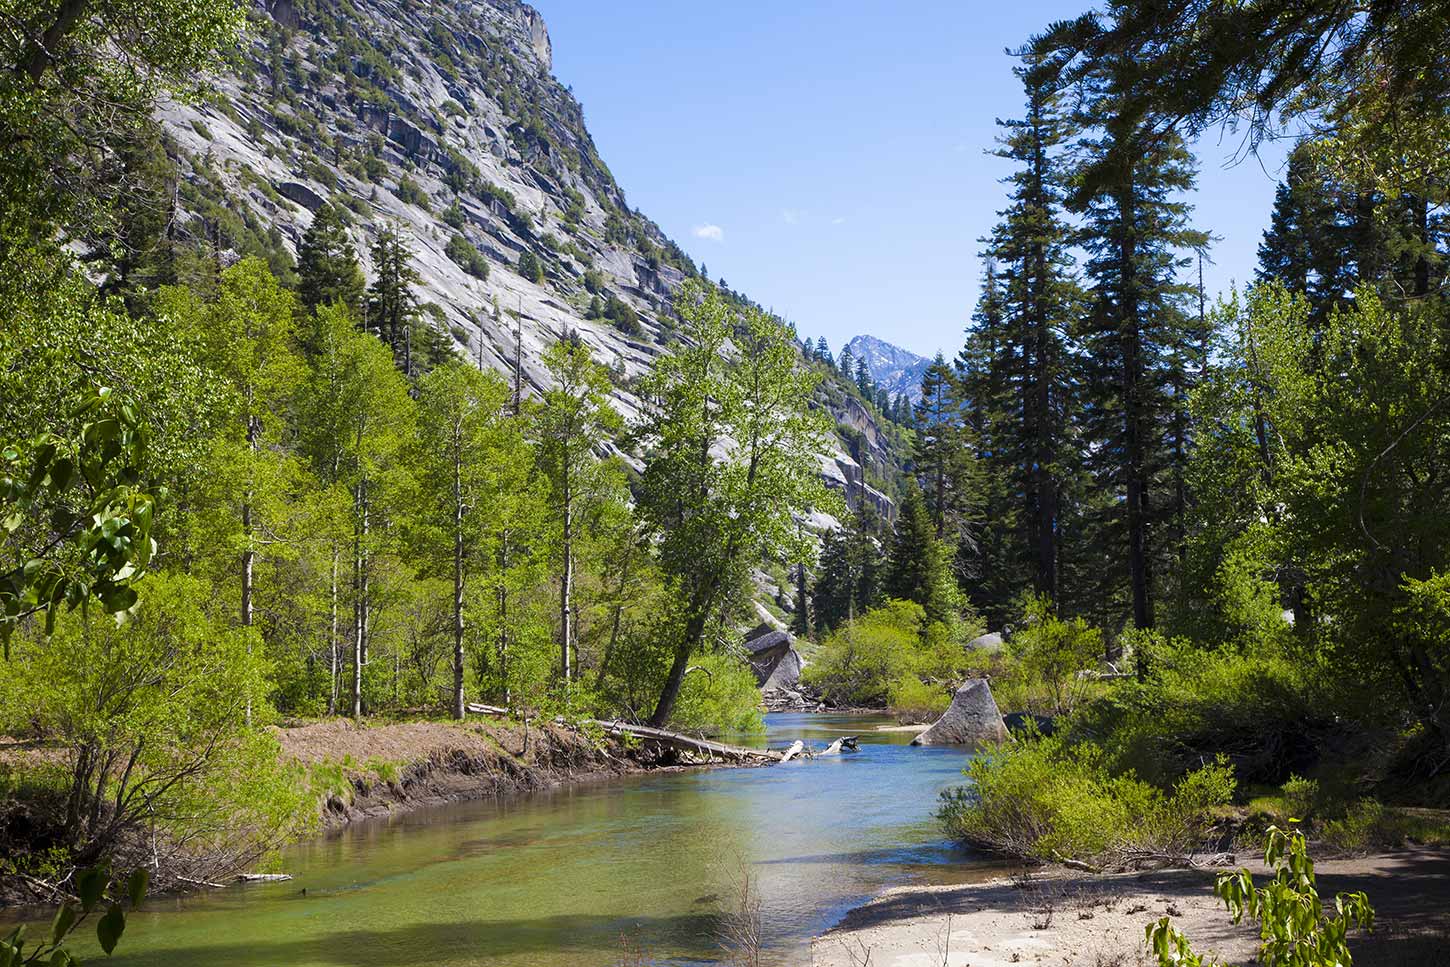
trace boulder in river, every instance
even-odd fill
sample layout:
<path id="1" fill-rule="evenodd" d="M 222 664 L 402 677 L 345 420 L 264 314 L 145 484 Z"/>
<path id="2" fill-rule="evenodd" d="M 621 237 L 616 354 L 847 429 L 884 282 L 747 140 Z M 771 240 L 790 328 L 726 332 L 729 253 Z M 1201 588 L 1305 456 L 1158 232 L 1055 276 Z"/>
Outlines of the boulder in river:
<path id="1" fill-rule="evenodd" d="M 956 691 L 948 708 L 937 722 L 912 740 L 913 745 L 971 745 L 1008 740 L 1010 736 L 986 679 L 970 679 Z"/>

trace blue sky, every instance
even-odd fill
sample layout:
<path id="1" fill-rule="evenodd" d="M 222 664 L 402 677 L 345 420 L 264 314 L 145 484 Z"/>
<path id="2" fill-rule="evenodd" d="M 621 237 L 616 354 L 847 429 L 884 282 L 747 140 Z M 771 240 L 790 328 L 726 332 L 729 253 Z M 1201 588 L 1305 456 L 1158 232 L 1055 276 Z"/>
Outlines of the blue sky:
<path id="1" fill-rule="evenodd" d="M 997 133 L 995 119 L 1020 114 L 1021 91 L 1006 53 L 1050 22 L 1083 12 L 1085 2 L 818 2 L 683 3 L 660 0 L 532 0 L 550 26 L 555 74 L 582 101 L 589 130 L 632 206 L 649 215 L 714 276 L 785 316 L 811 337 L 825 335 L 834 351 L 855 334 L 870 333 L 923 354 L 956 352 L 976 297 L 981 267 L 977 254 L 1003 203 L 1008 163 L 987 155 Z M 1200 168 L 1196 224 L 1220 237 L 1205 273 L 1211 293 L 1251 278 L 1284 152 L 1278 147 L 1234 165 L 1239 139 L 1214 132 L 1197 146 Z"/>

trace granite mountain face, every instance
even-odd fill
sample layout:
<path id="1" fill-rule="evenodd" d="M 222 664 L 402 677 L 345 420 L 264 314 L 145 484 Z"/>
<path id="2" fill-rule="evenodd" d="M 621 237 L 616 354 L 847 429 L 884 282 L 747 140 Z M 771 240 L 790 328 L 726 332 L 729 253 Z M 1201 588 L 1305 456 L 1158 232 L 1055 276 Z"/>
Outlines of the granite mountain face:
<path id="1" fill-rule="evenodd" d="M 857 335 L 847 345 L 855 359 L 865 361 L 869 373 L 873 381 L 888 392 L 892 398 L 904 393 L 913 402 L 921 398 L 921 376 L 931 364 L 931 360 L 870 335 Z"/>
<path id="2" fill-rule="evenodd" d="M 169 103 L 160 111 L 168 148 L 182 171 L 173 231 L 198 242 L 221 238 L 218 248 L 267 257 L 275 269 L 287 267 L 316 211 L 327 201 L 343 210 L 365 271 L 371 273 L 368 246 L 386 226 L 396 226 L 411 247 L 424 316 L 472 361 L 511 373 L 517 361 L 525 393 L 539 391 L 549 381 L 540 359 L 548 344 L 574 331 L 614 373 L 613 402 L 627 418 L 640 413 L 634 386 L 672 339 L 671 297 L 700 270 L 650 219 L 631 208 L 585 127 L 581 104 L 551 75 L 552 49 L 543 17 L 518 0 L 268 0 L 253 7 L 246 44 L 203 103 Z M 847 394 L 826 391 L 823 400 L 843 423 L 842 445 L 822 457 L 822 474 L 851 498 L 889 507 L 889 500 L 866 481 L 889 479 L 894 458 L 874 417 Z"/>

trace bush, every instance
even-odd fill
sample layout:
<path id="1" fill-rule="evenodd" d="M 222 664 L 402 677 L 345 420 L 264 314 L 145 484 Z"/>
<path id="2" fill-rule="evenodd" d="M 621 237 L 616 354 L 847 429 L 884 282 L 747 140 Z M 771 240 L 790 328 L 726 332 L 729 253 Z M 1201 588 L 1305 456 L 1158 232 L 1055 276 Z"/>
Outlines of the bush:
<path id="1" fill-rule="evenodd" d="M 892 600 L 835 629 L 824 641 L 814 661 L 804 669 L 803 679 L 835 704 L 860 707 L 885 707 L 892 684 L 914 674 L 926 615 L 921 606 L 912 602 Z"/>
<path id="2" fill-rule="evenodd" d="M 208 583 L 192 577 L 154 575 L 139 582 L 140 603 L 133 619 L 124 625 L 72 613 L 59 622 L 51 640 L 21 639 L 7 673 L 0 730 L 28 728 L 71 752 L 53 779 L 66 788 L 63 824 L 72 854 L 82 863 L 141 861 L 159 850 L 178 849 L 222 871 L 249 862 L 297 830 L 312 805 L 280 762 L 278 743 L 272 733 L 246 725 L 249 707 L 258 715 L 268 710 L 263 648 L 216 607 L 217 595 Z"/>
<path id="3" fill-rule="evenodd" d="M 1060 714 L 1070 710 L 1082 694 L 1084 681 L 1077 673 L 1095 666 L 1103 652 L 1101 630 L 1090 626 L 1082 617 L 1065 620 L 1057 616 L 1051 599 L 1044 595 L 1027 594 L 1023 601 L 1023 618 L 1008 642 L 1009 655 L 1018 663 L 1018 672 L 1030 681 L 1040 682 L 1046 686 L 1052 703 L 1052 711 Z"/>
<path id="4" fill-rule="evenodd" d="M 744 661 L 729 655 L 715 654 L 698 656 L 691 663 L 693 670 L 686 677 L 670 721 L 677 728 L 711 734 L 730 732 L 763 732 L 763 720 L 760 709 L 761 696 L 752 671 Z"/>
<path id="5" fill-rule="evenodd" d="M 951 838 L 1023 860 L 1040 861 L 1071 859 L 1102 866 L 1131 865 L 1146 858 L 1187 855 L 1201 845 L 1216 809 L 1230 802 L 1236 786 L 1231 767 L 1221 760 L 1186 775 L 1168 793 L 1130 774 L 1115 774 L 1108 769 L 1102 750 L 1090 744 L 1071 745 L 1062 737 L 1029 736 L 1020 741 L 997 747 L 973 759 L 965 773 L 972 784 L 944 793 L 939 816 Z"/>
<path id="6" fill-rule="evenodd" d="M 914 676 L 906 676 L 892 683 L 889 690 L 888 707 L 898 720 L 906 724 L 930 722 L 940 717 L 949 705 L 952 697 L 950 692 L 940 685 L 927 683 Z"/>
<path id="7" fill-rule="evenodd" d="M 1317 781 L 1303 778 L 1292 774 L 1282 787 L 1282 799 L 1291 819 L 1306 822 L 1313 818 L 1319 796 L 1319 785 Z"/>
<path id="8" fill-rule="evenodd" d="M 428 196 L 418 183 L 404 174 L 400 179 L 396 193 L 398 198 L 405 203 L 415 205 L 426 212 L 431 210 Z"/>
<path id="9" fill-rule="evenodd" d="M 489 268 L 487 260 L 478 250 L 461 235 L 454 235 L 447 244 L 445 251 L 449 258 L 471 275 L 484 280 L 488 278 Z"/>
<path id="10" fill-rule="evenodd" d="M 525 249 L 520 254 L 517 265 L 517 271 L 523 278 L 541 285 L 545 280 L 545 275 L 542 263 L 531 250 Z"/>

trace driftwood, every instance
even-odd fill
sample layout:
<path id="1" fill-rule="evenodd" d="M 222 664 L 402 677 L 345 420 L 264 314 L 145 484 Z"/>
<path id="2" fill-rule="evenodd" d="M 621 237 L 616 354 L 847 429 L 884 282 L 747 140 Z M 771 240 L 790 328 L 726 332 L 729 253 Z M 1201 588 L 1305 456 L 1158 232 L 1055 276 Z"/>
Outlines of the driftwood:
<path id="1" fill-rule="evenodd" d="M 293 878 L 290 874 L 280 873 L 242 873 L 237 875 L 236 879 L 241 882 L 272 882 L 289 881 Z"/>
<path id="2" fill-rule="evenodd" d="M 177 875 L 175 878 L 178 882 L 192 886 L 215 889 L 223 888 L 224 884 Z"/>
<path id="3" fill-rule="evenodd" d="M 800 754 L 804 751 L 804 744 L 802 740 L 796 740 L 782 756 L 780 762 L 788 762 Z"/>
<path id="4" fill-rule="evenodd" d="M 823 750 L 814 754 L 821 757 L 839 755 L 843 750 L 852 751 L 858 751 L 858 742 L 859 736 L 846 736 L 835 740 Z"/>

